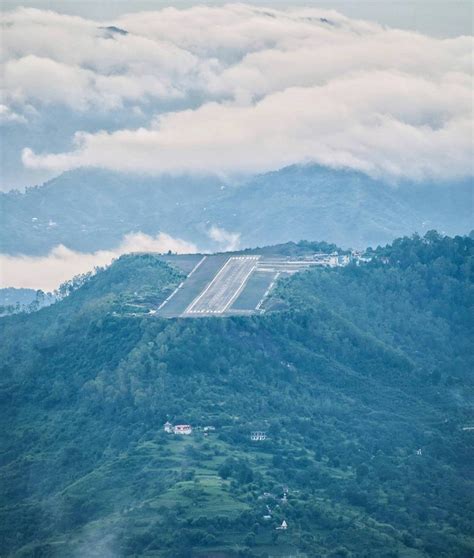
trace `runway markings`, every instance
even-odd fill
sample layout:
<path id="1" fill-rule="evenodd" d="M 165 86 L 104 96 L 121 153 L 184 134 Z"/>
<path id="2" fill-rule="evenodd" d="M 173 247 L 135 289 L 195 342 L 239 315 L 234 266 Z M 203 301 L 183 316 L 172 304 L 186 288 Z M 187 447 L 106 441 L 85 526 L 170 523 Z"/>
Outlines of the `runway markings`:
<path id="1" fill-rule="evenodd" d="M 228 259 L 205 289 L 194 299 L 184 312 L 183 315 L 196 314 L 204 315 L 211 314 L 222 314 L 232 305 L 245 286 L 249 278 L 255 269 L 260 256 L 231 256 Z"/>
<path id="2" fill-rule="evenodd" d="M 225 270 L 225 269 L 229 264 L 232 258 L 229 258 L 213 279 L 196 299 L 194 299 L 191 303 L 186 309 L 184 313 L 194 313 L 193 309 L 208 291 L 216 281 L 218 281 L 219 277 Z"/>
<path id="3" fill-rule="evenodd" d="M 224 313 L 233 303 L 237 298 L 242 291 L 248 280 L 250 276 L 256 268 L 256 265 L 253 265 L 247 274 L 238 288 L 225 306 L 223 310 Z"/>
<path id="4" fill-rule="evenodd" d="M 161 310 L 176 294 L 182 287 L 184 284 L 184 282 L 181 282 L 174 290 L 159 306 L 157 310 Z M 200 261 L 196 264 L 187 277 L 188 280 L 192 275 L 200 266 L 205 260 L 208 256 L 203 256 Z"/>
<path id="5" fill-rule="evenodd" d="M 184 284 L 184 282 L 181 282 L 167 298 L 159 305 L 158 310 L 161 310 L 182 287 Z"/>
<path id="6" fill-rule="evenodd" d="M 196 270 L 200 267 L 202 263 L 206 260 L 207 256 L 206 255 L 202 257 L 200 261 L 196 264 L 187 277 L 188 278 L 192 276 Z"/>
<path id="7" fill-rule="evenodd" d="M 265 292 L 263 296 L 255 308 L 256 311 L 260 310 L 262 305 L 265 300 L 269 295 L 280 275 L 280 272 L 277 272 L 274 278 Z"/>
<path id="8" fill-rule="evenodd" d="M 277 279 L 281 275 L 289 276 L 295 273 L 303 271 L 320 263 L 309 259 L 296 259 L 292 257 L 285 257 L 258 255 L 251 254 L 229 255 L 222 254 L 217 256 L 205 255 L 196 263 L 184 282 L 180 283 L 172 293 L 157 307 L 157 311 L 161 311 L 168 303 L 174 297 L 179 293 L 171 306 L 186 309 L 177 311 L 176 316 L 206 316 L 235 314 L 245 312 L 250 313 L 263 312 L 265 300 L 269 297 Z M 201 267 L 208 257 L 210 266 L 204 266 L 198 274 L 199 280 L 186 281 Z M 245 297 L 238 307 L 244 305 L 245 309 L 232 307 L 241 295 Z M 257 280 L 253 283 L 253 274 L 260 274 Z M 260 298 L 259 302 L 254 307 L 255 301 Z M 250 290 L 247 297 L 247 285 Z M 212 258 L 220 258 L 216 261 Z M 165 308 L 164 313 L 169 311 Z"/>

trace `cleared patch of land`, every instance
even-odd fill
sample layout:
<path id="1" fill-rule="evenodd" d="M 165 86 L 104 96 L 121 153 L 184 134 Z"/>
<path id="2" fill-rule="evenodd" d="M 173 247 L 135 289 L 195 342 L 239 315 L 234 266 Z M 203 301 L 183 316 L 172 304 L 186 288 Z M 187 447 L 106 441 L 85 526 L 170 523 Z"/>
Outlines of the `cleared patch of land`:
<path id="1" fill-rule="evenodd" d="M 180 284 L 156 310 L 156 314 L 163 317 L 192 317 L 245 315 L 263 312 L 264 302 L 272 290 L 279 277 L 303 271 L 315 265 L 345 265 L 337 263 L 337 256 L 326 254 L 311 254 L 302 258 L 274 255 L 233 253 L 227 254 L 179 256 L 171 255 L 163 256 L 163 260 L 188 274 L 186 279 Z"/>

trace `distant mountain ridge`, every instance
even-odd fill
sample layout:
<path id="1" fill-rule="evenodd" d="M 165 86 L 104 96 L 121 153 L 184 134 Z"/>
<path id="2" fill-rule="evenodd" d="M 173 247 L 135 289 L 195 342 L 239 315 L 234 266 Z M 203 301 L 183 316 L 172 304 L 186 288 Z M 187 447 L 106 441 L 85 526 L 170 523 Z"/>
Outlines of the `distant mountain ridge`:
<path id="1" fill-rule="evenodd" d="M 288 167 L 277 171 L 252 177 L 237 184 L 230 184 L 216 177 L 167 176 L 155 177 L 130 175 L 95 169 L 82 169 L 66 173 L 41 186 L 27 189 L 24 193 L 12 192 L 1 194 L 2 220 L 0 239 L 0 251 L 6 253 L 44 254 L 59 243 L 80 251 L 92 251 L 116 247 L 125 234 L 138 231 L 155 235 L 160 231 L 195 243 L 200 249 L 213 251 L 223 247 L 208 233 L 213 225 L 240 235 L 240 244 L 242 248 L 311 238 L 315 240 L 326 239 L 343 247 L 361 248 L 387 243 L 399 236 L 436 228 L 446 234 L 467 234 L 473 227 L 473 180 L 462 180 L 448 184 L 407 182 L 394 186 L 355 171 L 330 169 L 313 165 Z"/>
<path id="2" fill-rule="evenodd" d="M 0 306 L 17 305 L 27 305 L 34 301 L 37 292 L 33 289 L 17 288 L 2 288 L 0 291 Z"/>

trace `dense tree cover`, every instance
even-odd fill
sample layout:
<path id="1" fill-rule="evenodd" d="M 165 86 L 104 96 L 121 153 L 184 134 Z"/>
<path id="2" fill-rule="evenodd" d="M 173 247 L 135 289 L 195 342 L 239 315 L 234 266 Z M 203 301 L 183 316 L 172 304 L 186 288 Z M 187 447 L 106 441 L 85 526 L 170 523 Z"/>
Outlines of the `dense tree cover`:
<path id="1" fill-rule="evenodd" d="M 420 373 L 431 375 L 431 380 L 436 384 L 443 379 L 445 384 L 456 384 L 459 390 L 469 381 L 472 368 L 472 352 L 468 348 L 472 340 L 473 322 L 474 288 L 472 282 L 474 273 L 473 240 L 468 237 L 442 237 L 432 230 L 422 238 L 417 236 L 399 239 L 389 246 L 367 251 L 374 259 L 367 265 L 350 267 L 338 270 L 336 274 L 331 271 L 300 275 L 293 280 L 289 289 L 282 285 L 283 297 L 291 301 L 291 305 L 306 306 L 309 297 L 313 297 L 320 303 L 391 346 L 397 346 L 418 363 Z"/>
<path id="2" fill-rule="evenodd" d="M 163 320 L 129 310 L 138 299 L 161 301 L 181 276 L 152 256 L 127 256 L 94 276 L 64 300 L 35 314 L 3 318 L 1 360 L 2 439 L 0 545 L 6 556 L 161 556 L 165 557 L 290 555 L 299 551 L 310 557 L 471 557 L 474 549 L 472 531 L 474 515 L 469 465 L 472 452 L 468 396 L 472 383 L 472 260 L 474 240 L 464 237 L 449 238 L 430 233 L 423 238 L 405 238 L 373 251 L 371 263 L 335 269 L 314 269 L 281 282 L 265 315 L 249 317 Z M 164 434 L 162 426 L 165 420 L 215 426 L 215 431 L 196 430 L 190 438 Z M 253 443 L 249 437 L 251 430 L 266 430 L 268 440 Z M 276 529 L 286 519 L 288 530 Z"/>

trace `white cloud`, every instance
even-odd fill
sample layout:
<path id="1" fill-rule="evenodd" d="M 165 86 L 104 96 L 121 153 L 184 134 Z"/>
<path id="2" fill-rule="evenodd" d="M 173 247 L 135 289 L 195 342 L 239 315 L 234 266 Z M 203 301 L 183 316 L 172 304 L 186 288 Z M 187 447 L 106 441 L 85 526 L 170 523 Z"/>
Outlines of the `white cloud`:
<path id="1" fill-rule="evenodd" d="M 42 104 L 63 104 L 74 110 L 116 109 L 128 100 L 167 99 L 181 97 L 199 62 L 194 55 L 170 43 L 129 34 L 112 34 L 101 28 L 100 23 L 35 9 L 20 9 L 2 16 L 3 75 L 4 79 L 3 94 L 6 102 L 34 102 Z"/>
<path id="2" fill-rule="evenodd" d="M 289 164 L 312 161 L 331 166 L 349 166 L 372 174 L 416 178 L 447 178 L 472 174 L 472 36 L 443 40 L 345 17 L 336 12 L 310 8 L 296 8 L 285 11 L 241 5 L 216 7 L 168 8 L 159 11 L 128 14 L 111 23 L 128 34 L 108 32 L 98 22 L 34 9 L 22 9 L 4 15 L 4 106 L 28 102 L 38 107 L 61 103 L 76 111 L 116 111 L 115 130 L 124 111 L 147 114 L 155 108 L 156 116 L 145 128 L 75 134 L 75 150 L 62 153 L 24 149 L 23 162 L 28 168 L 60 171 L 81 166 L 96 166 L 119 170 L 159 173 L 203 172 L 232 173 L 269 171 Z M 160 103 L 180 99 L 184 110 L 160 113 Z"/>
<path id="3" fill-rule="evenodd" d="M 6 105 L 0 104 L 0 124 L 5 123 L 19 123 L 23 124 L 27 122 L 27 119 L 22 115 L 17 113 L 12 109 Z"/>
<path id="4" fill-rule="evenodd" d="M 94 107 L 105 109 L 113 109 L 121 106 L 126 101 L 137 101 L 150 94 L 158 98 L 182 97 L 182 93 L 176 89 L 165 79 L 161 80 L 154 75 L 142 74 L 135 76 L 130 74 L 102 75 L 87 69 L 73 66 L 47 58 L 42 58 L 35 55 L 30 55 L 8 62 L 4 65 L 4 82 L 10 101 L 17 103 L 22 101 L 37 102 L 45 104 L 62 104 L 67 105 L 74 110 L 84 110 Z"/>
<path id="5" fill-rule="evenodd" d="M 125 236 L 120 245 L 112 250 L 102 250 L 91 253 L 77 252 L 62 245 L 56 246 L 47 256 L 13 256 L 5 254 L 0 254 L 0 288 L 9 287 L 40 289 L 51 291 L 57 288 L 60 284 L 76 275 L 90 271 L 96 267 L 110 264 L 112 260 L 125 253 L 138 252 L 154 252 L 163 253 L 169 250 L 178 253 L 197 253 L 196 245 L 161 233 L 154 237 L 141 233 L 133 233 Z"/>
<path id="6" fill-rule="evenodd" d="M 215 226 L 211 226 L 207 233 L 210 239 L 222 245 L 224 251 L 233 251 L 238 249 L 240 244 L 240 233 L 231 232 L 219 227 Z"/>
<path id="7" fill-rule="evenodd" d="M 348 166 L 373 174 L 387 174 L 397 177 L 446 177 L 470 174 L 472 158 L 472 122 L 470 112 L 470 89 L 464 77 L 457 74 L 447 76 L 443 82 L 436 85 L 426 79 L 389 72 L 377 72 L 338 79 L 321 86 L 289 89 L 267 95 L 259 102 L 243 106 L 236 103 L 209 103 L 197 109 L 166 114 L 155 121 L 149 129 L 123 130 L 114 133 L 80 134 L 76 137 L 77 149 L 70 153 L 37 155 L 27 149 L 23 155 L 24 164 L 33 168 L 45 168 L 60 171 L 81 166 L 97 166 L 126 171 L 165 172 L 209 172 L 222 173 L 267 171 L 287 165 L 312 161 L 331 166 Z"/>

